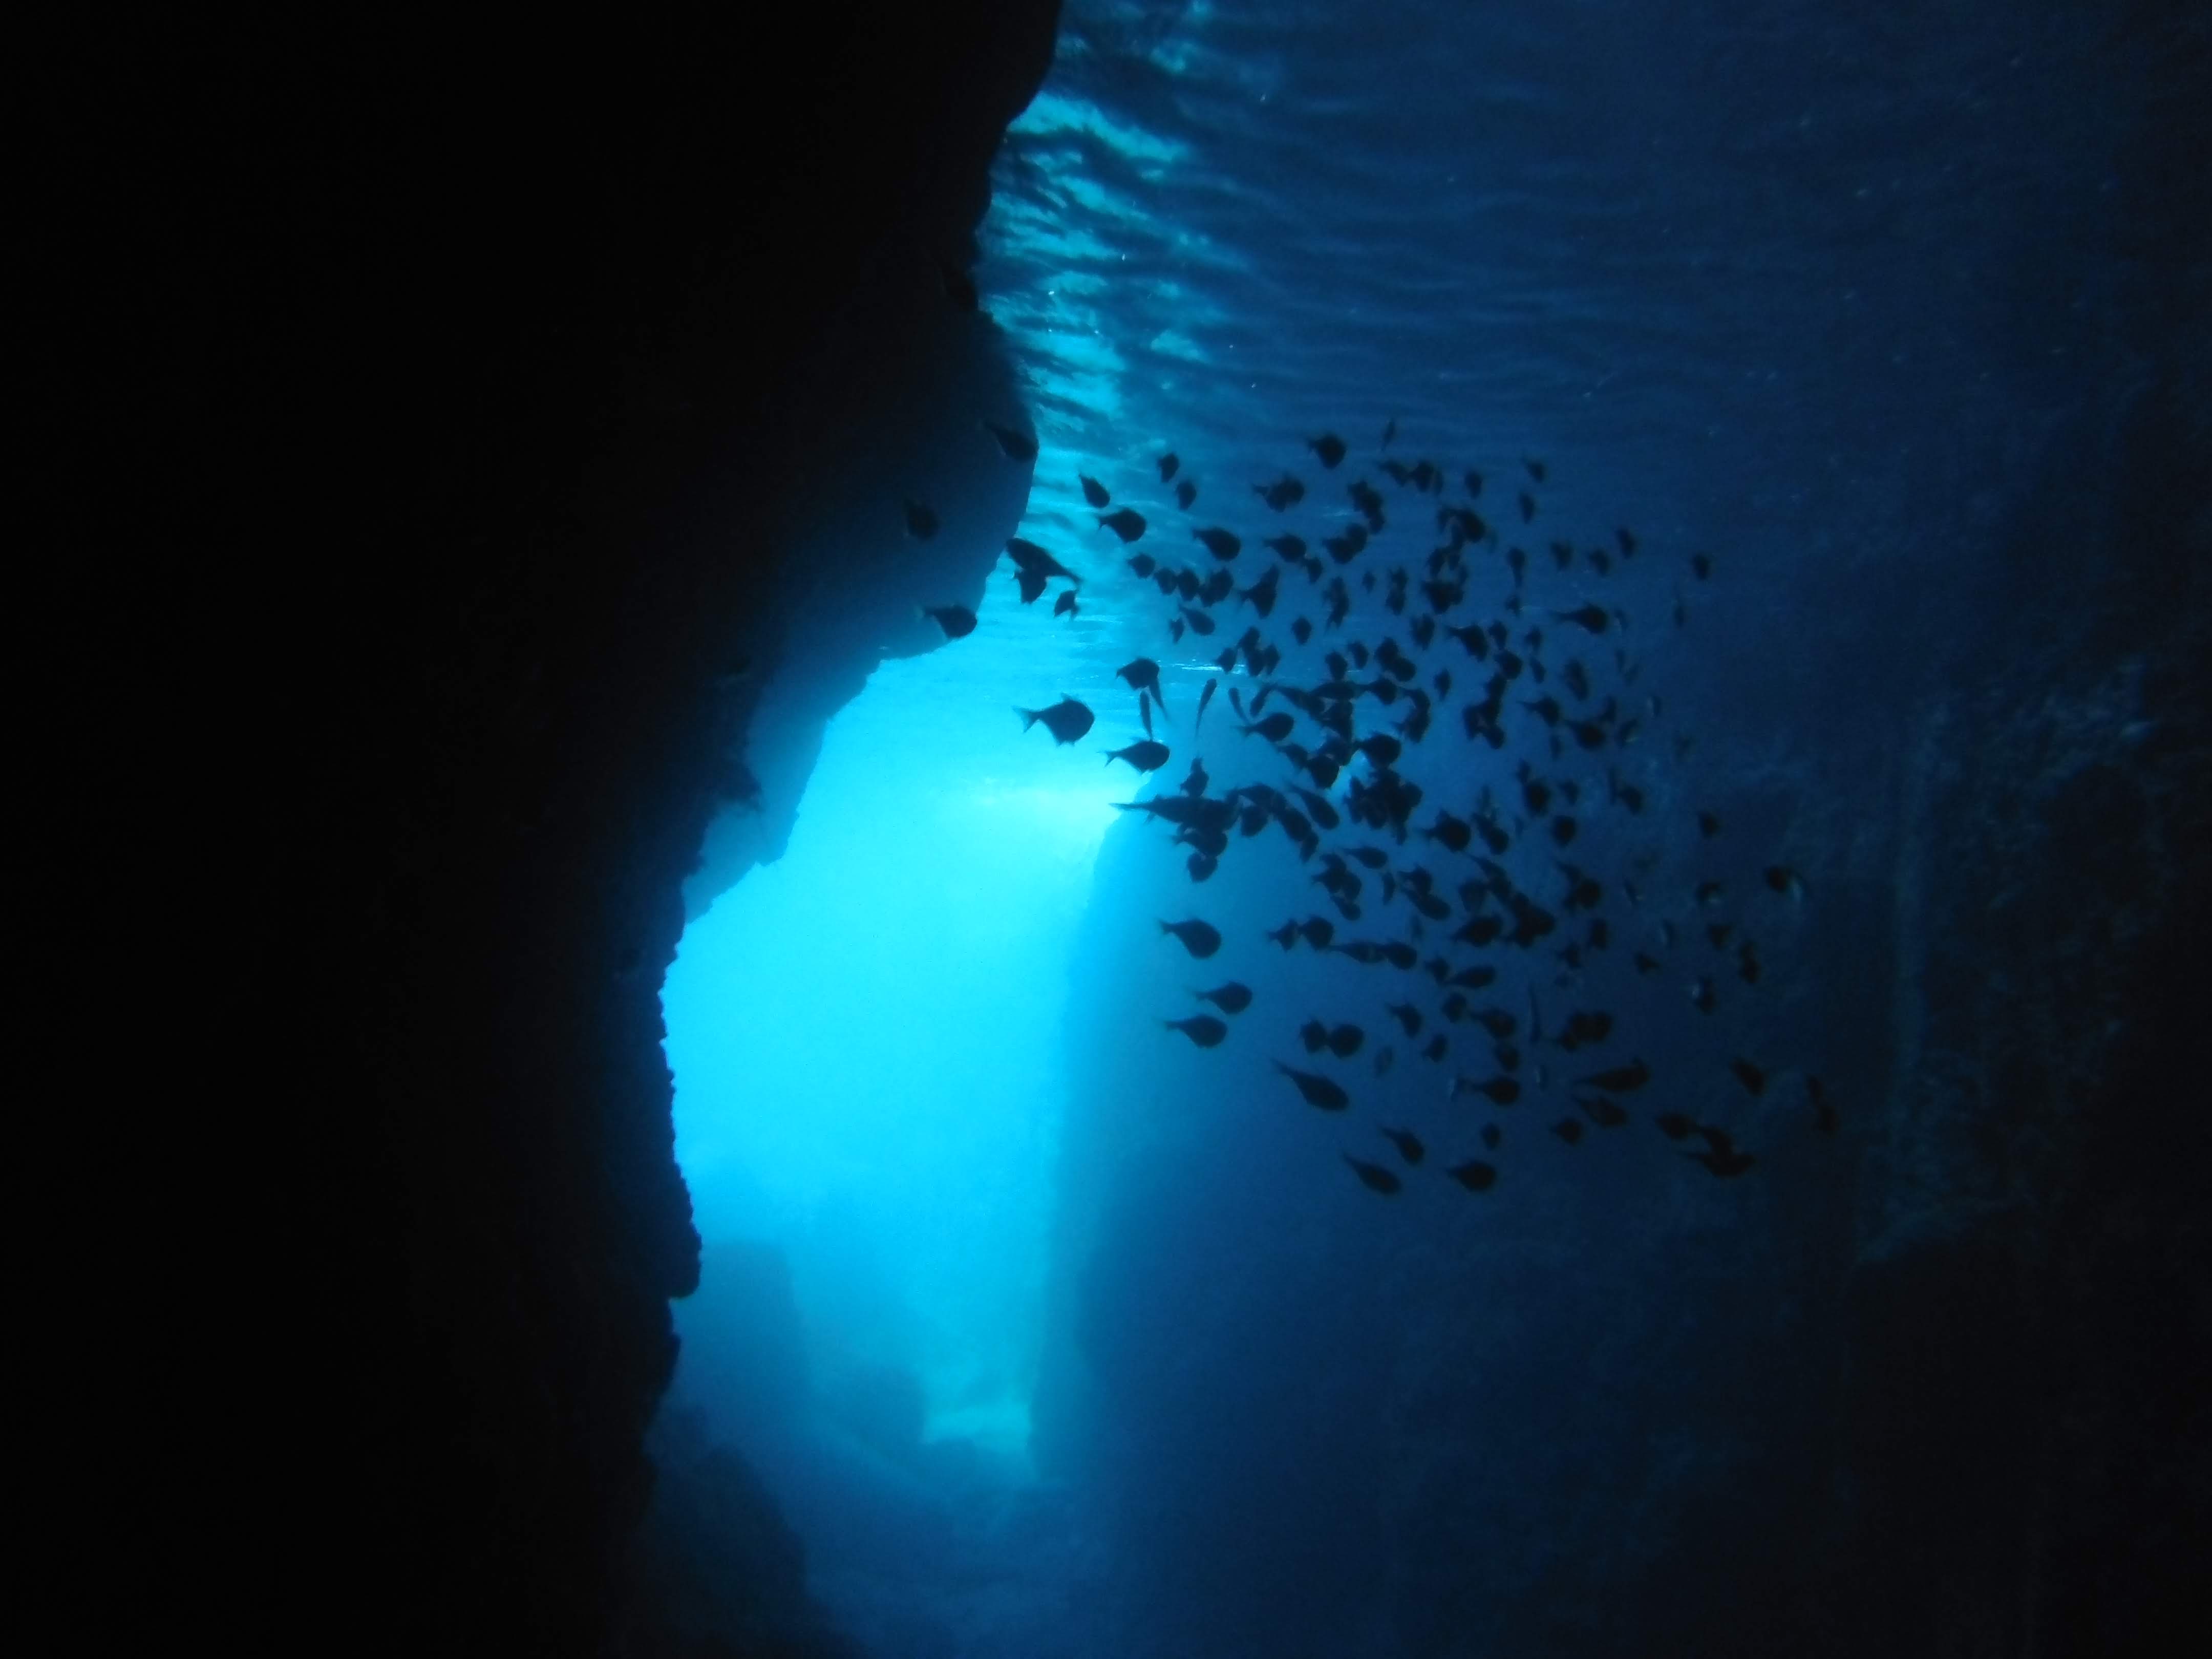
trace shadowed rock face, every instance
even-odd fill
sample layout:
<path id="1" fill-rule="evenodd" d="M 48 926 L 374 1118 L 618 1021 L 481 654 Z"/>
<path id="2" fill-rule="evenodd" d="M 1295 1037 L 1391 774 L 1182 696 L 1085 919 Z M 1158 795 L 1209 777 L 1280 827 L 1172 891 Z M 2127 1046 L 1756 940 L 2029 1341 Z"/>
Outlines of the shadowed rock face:
<path id="1" fill-rule="evenodd" d="M 750 792 L 741 759 L 748 658 L 780 637 L 793 510 L 848 425 L 914 398 L 917 364 L 954 362 L 970 385 L 1000 377 L 991 329 L 958 295 L 999 137 L 1044 74 L 1056 16 L 1051 0 L 760 12 L 742 7 L 653 40 L 534 21 L 495 41 L 374 28 L 277 39 L 198 29 L 55 53 L 57 127 L 106 179 L 100 207 L 141 257 L 83 262 L 85 294 L 146 384 L 124 410 L 82 375 L 82 415 L 149 433 L 149 494 L 215 592 L 250 597 L 264 622 L 236 656 L 271 793 L 293 934 L 276 949 L 302 1045 L 277 1225 L 239 1245 L 246 1276 L 309 1318 L 284 1353 L 285 1407 L 246 1412 L 246 1434 L 288 1439 L 283 1559 L 263 1605 L 344 1608 L 349 1637 L 377 1651 L 601 1651 L 617 1561 L 649 1488 L 641 1436 L 674 1358 L 666 1302 L 696 1283 L 698 1249 L 673 1147 L 656 988 L 683 922 L 682 889 L 714 812 Z M 950 556 L 939 603 L 974 596 L 992 553 L 981 541 Z M 873 662 L 849 639 L 823 678 L 857 683 Z"/>

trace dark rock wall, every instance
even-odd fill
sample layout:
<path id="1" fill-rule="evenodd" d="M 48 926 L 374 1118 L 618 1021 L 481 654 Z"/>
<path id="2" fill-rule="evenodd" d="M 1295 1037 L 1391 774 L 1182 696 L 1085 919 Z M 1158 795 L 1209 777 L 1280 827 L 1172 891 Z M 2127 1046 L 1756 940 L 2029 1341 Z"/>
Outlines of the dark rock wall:
<path id="1" fill-rule="evenodd" d="M 757 798 L 743 735 L 751 705 L 795 645 L 793 606 L 827 550 L 794 532 L 853 457 L 850 428 L 896 405 L 926 425 L 939 380 L 1012 400 L 985 322 L 959 303 L 996 143 L 1049 63 L 1051 0 L 970 0 L 949 5 L 726 9 L 665 30 L 537 17 L 505 30 L 320 18 L 267 31 L 200 21 L 33 41 L 41 167 L 68 229 L 39 244 L 85 322 L 81 337 L 51 337 L 60 418 L 82 434 L 123 514 L 163 643 L 190 671 L 191 717 L 173 689 L 143 700 L 140 722 L 193 747 L 179 774 L 238 761 L 227 860 L 275 890 L 240 930 L 237 898 L 204 900 L 222 935 L 252 934 L 280 1102 L 234 1148 L 266 1218 L 201 1203 L 235 1239 L 222 1273 L 288 1322 L 271 1386 L 229 1389 L 225 1488 L 261 1446 L 281 1452 L 246 1599 L 307 1647 L 592 1653 L 610 1641 L 616 1574 L 651 1480 L 641 1441 L 675 1355 L 666 1302 L 696 1283 L 698 1249 L 672 1146 L 656 988 L 684 922 L 683 888 L 714 813 Z M 950 538 L 928 596 L 882 585 L 889 548 L 841 549 L 838 582 L 882 627 L 837 637 L 793 726 L 823 716 L 884 649 L 919 649 L 912 603 L 974 597 L 994 550 L 981 533 Z M 948 488 L 988 520 L 1026 483 L 1023 471 Z"/>

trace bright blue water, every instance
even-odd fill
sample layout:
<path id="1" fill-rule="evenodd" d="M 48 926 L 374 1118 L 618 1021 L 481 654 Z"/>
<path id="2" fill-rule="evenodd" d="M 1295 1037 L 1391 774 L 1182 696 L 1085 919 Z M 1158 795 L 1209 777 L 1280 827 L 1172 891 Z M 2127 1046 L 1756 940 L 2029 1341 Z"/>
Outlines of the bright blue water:
<path id="1" fill-rule="evenodd" d="M 1022 1462 L 1042 1352 L 1068 1286 L 1051 1273 L 1073 1023 L 1097 1066 L 1096 1024 L 1128 991 L 1075 948 L 1107 916 L 1227 908 L 1231 889 L 1093 885 L 1094 870 L 1136 870 L 1132 851 L 1097 861 L 1132 779 L 1096 757 L 1139 734 L 1115 666 L 1143 652 L 1167 665 L 1173 785 L 1190 754 L 1186 721 L 1214 654 L 1252 619 L 1231 603 L 1214 639 L 1167 640 L 1164 602 L 1129 572 L 1076 490 L 1089 472 L 1153 522 L 1145 549 L 1210 568 L 1184 526 L 1222 522 L 1254 539 L 1277 528 L 1247 486 L 1290 466 L 1313 492 L 1285 523 L 1313 538 L 1349 521 L 1342 478 L 1373 467 L 1385 422 L 1396 422 L 1395 454 L 1485 471 L 1485 512 L 1510 532 L 1527 458 L 1546 465 L 1540 519 L 1516 540 L 1599 544 L 1630 524 L 1644 550 L 1604 591 L 1636 619 L 1640 670 L 1738 781 L 1790 774 L 1792 749 L 1866 741 L 1987 580 L 1992 532 L 2075 412 L 2085 364 L 2100 355 L 2113 111 L 2085 87 L 2100 42 L 2072 8 L 1626 3 L 1491 6 L 1388 0 L 1370 4 L 1071 4 L 1051 81 L 1007 139 L 985 237 L 985 301 L 1017 348 L 1043 447 L 1023 531 L 1085 573 L 1081 614 L 1069 622 L 1018 605 L 1003 566 L 972 639 L 882 672 L 833 726 L 787 854 L 724 896 L 689 933 L 665 993 L 682 1158 L 708 1238 L 763 1237 L 786 1254 L 818 1386 L 875 1364 L 920 1378 L 929 1437 Z M 977 1625 L 934 1597 L 928 1628 L 961 1630 L 966 1652 L 1090 1651 L 1040 1609 L 1092 1579 L 1030 1540 L 993 1555 L 997 1612 Z M 934 1650 L 904 1622 L 894 1545 L 843 1542 L 819 1564 L 834 1607 L 891 1650 Z M 1206 1089 L 1257 1096 L 1269 1074 L 1132 1029 L 1131 1091 L 1165 1099 L 1201 1064 Z M 1100 713 L 1091 738 L 1064 750 L 1006 712 L 1069 692 Z M 820 1459 L 784 1466 L 817 1510 L 872 1502 L 869 1476 L 819 1474 Z M 1269 920 L 1323 908 L 1317 889 L 1272 892 L 1267 878 L 1232 901 Z M 1425 553 L 1426 502 L 1389 487 L 1399 561 Z M 1254 771 L 1218 705 L 1206 754 L 1218 786 Z M 1639 853 L 1660 869 L 1687 868 L 1696 838 L 1683 812 Z M 1172 955 L 1152 959 L 1168 1013 L 1212 975 Z M 1194 515 L 1177 510 L 1152 464 L 1171 447 L 1202 490 Z M 1341 476 L 1315 467 L 1302 441 L 1330 428 L 1355 447 Z M 1358 589 L 1347 635 L 1372 639 L 1397 622 Z M 1802 1036 L 1821 988 L 1801 979 L 1777 1030 Z M 1505 786 L 1504 759 L 1472 752 L 1460 781 Z M 1874 803 L 1824 802 L 1837 847 Z M 1686 575 L 1689 552 L 1710 551 L 1722 576 L 1707 588 Z M 1677 806 L 1676 785 L 1639 753 L 1650 787 Z M 1831 1029 L 1825 1064 L 1863 1035 Z M 1685 597 L 1695 625 L 1660 625 Z M 1349 1192 L 1323 1143 L 1314 1164 Z M 1545 601 L 1583 597 L 1580 574 Z M 1248 544 L 1240 583 L 1267 560 Z"/>

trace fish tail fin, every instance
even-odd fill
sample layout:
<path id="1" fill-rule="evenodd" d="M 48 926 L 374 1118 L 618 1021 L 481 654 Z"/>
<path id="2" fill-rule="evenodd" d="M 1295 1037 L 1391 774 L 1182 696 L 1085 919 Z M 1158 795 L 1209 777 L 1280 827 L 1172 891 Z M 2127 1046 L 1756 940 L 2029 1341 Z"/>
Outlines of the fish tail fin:
<path id="1" fill-rule="evenodd" d="M 1024 732 L 1031 728 L 1041 716 L 1042 712 L 1025 709 L 1017 707 L 1014 711 L 1023 718 Z"/>

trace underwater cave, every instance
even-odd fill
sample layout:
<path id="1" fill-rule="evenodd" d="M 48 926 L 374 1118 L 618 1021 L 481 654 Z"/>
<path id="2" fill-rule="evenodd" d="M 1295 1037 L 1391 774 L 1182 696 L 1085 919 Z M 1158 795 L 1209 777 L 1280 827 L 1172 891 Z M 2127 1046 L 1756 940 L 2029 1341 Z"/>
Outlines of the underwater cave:
<path id="1" fill-rule="evenodd" d="M 2212 212 L 2203 173 L 2212 23 L 2192 4 L 1500 5 L 965 0 L 696 24 L 656 40 L 582 33 L 423 58 L 410 42 L 165 41 L 195 115 L 133 108 L 106 155 L 173 240 L 182 328 L 171 411 L 232 404 L 267 425 L 271 517 L 331 526 L 302 705 L 326 738 L 289 850 L 343 880 L 291 962 L 333 1135 L 299 1224 L 301 1413 L 282 1425 L 262 1613 L 361 1650 L 970 1659 L 2165 1653 L 2211 1633 L 2204 1097 L 2191 1041 L 2212 870 Z M 178 417 L 178 455 L 217 476 L 231 429 Z"/>

